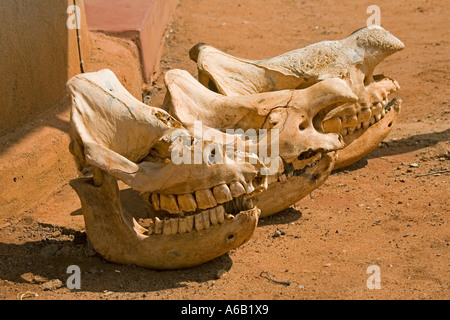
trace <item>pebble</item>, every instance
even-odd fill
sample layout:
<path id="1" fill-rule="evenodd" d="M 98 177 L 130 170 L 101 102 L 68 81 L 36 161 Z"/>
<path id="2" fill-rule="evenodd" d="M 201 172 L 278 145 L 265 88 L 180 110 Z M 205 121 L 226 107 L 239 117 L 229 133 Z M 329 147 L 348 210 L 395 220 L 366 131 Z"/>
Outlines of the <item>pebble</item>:
<path id="1" fill-rule="evenodd" d="M 416 168 L 420 166 L 416 163 L 412 163 L 411 165 L 410 163 L 410 167 Z"/>
<path id="2" fill-rule="evenodd" d="M 62 287 L 63 285 L 63 283 L 58 279 L 54 279 L 49 281 L 48 281 L 42 284 L 41 287 L 44 291 L 50 291 L 55 290 Z"/>

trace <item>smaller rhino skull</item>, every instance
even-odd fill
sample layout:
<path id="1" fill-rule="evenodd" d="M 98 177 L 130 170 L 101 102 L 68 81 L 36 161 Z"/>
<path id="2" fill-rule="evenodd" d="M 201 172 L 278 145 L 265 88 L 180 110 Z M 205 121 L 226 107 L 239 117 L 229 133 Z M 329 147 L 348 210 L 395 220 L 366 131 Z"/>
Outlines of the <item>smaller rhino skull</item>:
<path id="1" fill-rule="evenodd" d="M 80 197 L 86 226 L 86 232 L 94 249 L 106 259 L 115 263 L 130 264 L 156 269 L 174 269 L 198 265 L 221 255 L 241 245 L 250 239 L 256 227 L 260 211 L 252 202 L 252 198 L 267 185 L 265 177 L 260 175 L 260 169 L 264 167 L 259 161 L 254 164 L 238 162 L 239 153 L 222 164 L 203 162 L 196 164 L 183 163 L 177 164 L 172 161 L 173 150 L 179 150 L 180 136 L 187 137 L 195 143 L 187 152 L 194 157 L 193 149 L 199 142 L 202 152 L 210 141 L 198 140 L 191 131 L 163 110 L 143 104 L 134 98 L 120 83 L 114 74 L 107 69 L 96 72 L 77 75 L 67 82 L 67 87 L 73 102 L 70 121 L 72 142 L 70 148 L 80 168 L 92 167 L 94 177 L 72 180 L 71 184 Z M 135 190 L 141 193 L 148 205 L 150 225 L 145 229 L 122 207 L 117 181 L 121 180 Z"/>
<path id="2" fill-rule="evenodd" d="M 267 134 L 258 138 L 258 151 L 261 147 L 271 151 L 266 153 L 272 155 L 271 160 L 278 164 L 278 170 L 269 175 L 269 189 L 256 196 L 257 205 L 261 210 L 261 215 L 266 216 L 283 210 L 301 199 L 323 183 L 331 172 L 335 159 L 335 152 L 344 147 L 340 134 L 319 132 L 316 127 L 331 110 L 343 104 L 357 101 L 357 97 L 342 79 L 328 79 L 302 90 L 287 90 L 239 96 L 227 96 L 216 93 L 203 86 L 186 71 L 178 70 L 171 70 L 166 73 L 165 81 L 168 89 L 163 108 L 185 125 L 191 125 L 196 121 L 201 121 L 204 125 L 224 131 L 240 129 L 244 131 L 251 129 L 266 129 Z M 272 143 L 274 139 L 278 139 L 277 150 L 273 150 Z"/>
<path id="3" fill-rule="evenodd" d="M 190 58 L 197 62 L 199 81 L 212 90 L 228 96 L 243 95 L 289 89 L 301 89 L 331 78 L 342 78 L 358 97 L 358 102 L 345 104 L 335 109 L 323 119 L 321 130 L 341 134 L 347 146 L 338 152 L 339 156 L 334 169 L 344 167 L 362 158 L 379 145 L 392 129 L 393 123 L 400 111 L 401 99 L 388 100 L 388 95 L 396 91 L 400 88 L 396 81 L 381 75 L 373 75 L 375 67 L 388 56 L 404 48 L 403 43 L 387 31 L 377 25 L 358 29 L 345 39 L 334 41 L 323 41 L 267 59 L 259 60 L 252 60 L 235 57 L 203 43 L 198 44 L 190 50 Z"/>

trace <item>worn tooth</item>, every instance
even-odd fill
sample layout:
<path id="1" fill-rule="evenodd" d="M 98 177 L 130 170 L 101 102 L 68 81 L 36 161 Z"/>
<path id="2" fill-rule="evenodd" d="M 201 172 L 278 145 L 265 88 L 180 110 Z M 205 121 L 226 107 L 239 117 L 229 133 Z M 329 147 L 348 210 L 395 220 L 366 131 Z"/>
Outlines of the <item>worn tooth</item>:
<path id="1" fill-rule="evenodd" d="M 195 191 L 195 196 L 197 203 L 198 208 L 201 209 L 207 209 L 213 207 L 215 207 L 217 204 L 212 192 L 210 189 L 202 189 L 204 190 L 199 190 Z"/>
<path id="2" fill-rule="evenodd" d="M 201 213 L 194 215 L 195 229 L 198 231 L 200 231 L 204 229 L 203 217 L 202 213 Z"/>
<path id="3" fill-rule="evenodd" d="M 370 121 L 368 120 L 369 121 L 364 121 L 362 125 L 364 129 L 368 129 L 370 125 Z"/>
<path id="4" fill-rule="evenodd" d="M 355 127 L 351 127 L 347 128 L 348 135 L 352 135 L 355 131 Z"/>
<path id="5" fill-rule="evenodd" d="M 372 125 L 376 123 L 376 119 L 375 116 L 372 116 L 370 120 L 370 125 Z"/>
<path id="6" fill-rule="evenodd" d="M 217 213 L 217 209 L 218 207 L 214 208 L 209 210 L 210 217 L 210 221 L 213 226 L 217 225 L 218 224 Z"/>
<path id="7" fill-rule="evenodd" d="M 205 229 L 209 228 L 211 224 L 210 219 L 210 210 L 206 210 L 201 213 L 203 218 L 203 224 Z"/>
<path id="8" fill-rule="evenodd" d="M 342 128 L 340 132 L 340 133 L 342 136 L 346 136 L 348 133 L 348 129 L 346 128 Z"/>
<path id="9" fill-rule="evenodd" d="M 160 199 L 159 194 L 156 193 L 152 193 L 151 197 L 151 201 L 154 209 L 155 211 L 159 211 L 160 209 Z"/>
<path id="10" fill-rule="evenodd" d="M 225 210 L 223 206 L 221 205 L 220 205 L 215 208 L 216 210 L 217 220 L 220 224 L 221 223 L 224 221 L 225 217 Z"/>
<path id="11" fill-rule="evenodd" d="M 259 191 L 263 191 L 263 190 L 267 189 L 268 185 L 268 177 L 266 176 L 258 176 L 260 177 L 256 177 L 253 181 L 253 185 L 255 189 Z"/>
<path id="12" fill-rule="evenodd" d="M 362 124 L 360 121 L 356 127 L 356 130 L 360 130 L 362 126 Z"/>
<path id="13" fill-rule="evenodd" d="M 148 235 L 152 235 L 154 232 L 154 221 L 151 219 L 149 219 L 149 225 L 147 229 L 148 230 L 147 233 Z"/>
<path id="14" fill-rule="evenodd" d="M 163 222 L 163 233 L 164 235 L 168 235 L 172 234 L 172 228 L 170 219 L 164 219 Z"/>
<path id="15" fill-rule="evenodd" d="M 161 210 L 164 210 L 170 213 L 179 213 L 180 211 L 179 207 L 178 206 L 176 198 L 174 195 L 160 195 L 160 202 Z"/>
<path id="16" fill-rule="evenodd" d="M 282 182 L 287 180 L 287 178 L 285 174 L 283 174 L 279 176 L 279 181 Z"/>
<path id="17" fill-rule="evenodd" d="M 339 117 L 335 117 L 327 120 L 323 122 L 323 130 L 328 133 L 339 133 L 340 129 L 341 129 L 342 123 L 341 119 Z"/>
<path id="18" fill-rule="evenodd" d="M 374 115 L 380 114 L 382 109 L 383 109 L 383 107 L 381 103 L 378 103 L 374 105 L 373 110 Z"/>
<path id="19" fill-rule="evenodd" d="M 213 193 L 214 197 L 219 204 L 227 202 L 232 200 L 233 198 L 231 192 L 229 188 L 226 184 L 222 184 L 213 188 Z"/>
<path id="20" fill-rule="evenodd" d="M 383 99 L 382 103 L 381 103 L 383 107 L 386 107 L 388 103 L 388 98 L 387 97 Z"/>
<path id="21" fill-rule="evenodd" d="M 346 125 L 349 127 L 353 127 L 357 125 L 358 121 L 358 119 L 356 115 L 352 115 L 354 116 L 347 117 L 347 121 Z"/>
<path id="22" fill-rule="evenodd" d="M 381 114 L 382 118 L 384 118 L 386 114 L 386 110 L 383 108 Z"/>
<path id="23" fill-rule="evenodd" d="M 358 121 L 360 122 L 369 121 L 372 114 L 371 110 L 367 108 L 363 109 L 362 109 L 358 117 Z"/>
<path id="24" fill-rule="evenodd" d="M 375 115 L 376 121 L 382 120 L 380 119 L 382 118 L 381 114 L 377 114 Z"/>
<path id="25" fill-rule="evenodd" d="M 188 218 L 179 218 L 178 227 L 178 232 L 179 234 L 183 234 L 187 232 L 188 232 L 187 219 Z"/>
<path id="26" fill-rule="evenodd" d="M 157 234 L 162 234 L 164 225 L 164 222 L 162 221 L 157 217 L 155 217 L 154 222 L 154 233 Z"/>
<path id="27" fill-rule="evenodd" d="M 178 204 L 181 211 L 187 212 L 191 212 L 196 211 L 197 207 L 197 204 L 193 195 L 194 194 L 183 194 L 177 196 Z"/>
<path id="28" fill-rule="evenodd" d="M 244 194 L 245 194 L 245 189 L 243 185 L 239 182 L 231 182 L 230 185 L 230 191 L 233 198 L 238 197 Z"/>
<path id="29" fill-rule="evenodd" d="M 193 230 L 194 228 L 194 216 L 190 215 L 192 216 L 187 216 L 186 219 L 186 225 L 187 223 L 186 231 L 189 232 Z"/>
<path id="30" fill-rule="evenodd" d="M 246 182 L 244 186 L 247 194 L 250 194 L 255 191 L 255 189 L 253 185 L 253 182 L 251 181 L 247 181 L 249 182 Z"/>

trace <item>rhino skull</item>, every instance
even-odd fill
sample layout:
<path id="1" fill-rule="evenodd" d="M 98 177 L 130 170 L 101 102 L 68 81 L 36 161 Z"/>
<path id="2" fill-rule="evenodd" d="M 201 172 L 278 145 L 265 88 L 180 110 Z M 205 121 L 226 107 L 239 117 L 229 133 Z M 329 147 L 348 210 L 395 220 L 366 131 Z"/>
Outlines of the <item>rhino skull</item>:
<path id="1" fill-rule="evenodd" d="M 190 51 L 190 58 L 197 62 L 199 81 L 210 89 L 225 95 L 242 95 L 288 89 L 297 89 L 306 88 L 323 80 L 337 77 L 346 81 L 358 98 L 358 102 L 345 104 L 335 109 L 323 119 L 321 129 L 325 132 L 340 133 L 343 137 L 347 147 L 338 152 L 339 156 L 334 168 L 342 168 L 362 158 L 379 145 L 392 129 L 393 123 L 400 111 L 401 99 L 388 100 L 388 95 L 400 89 L 398 82 L 380 75 L 373 76 L 374 69 L 383 59 L 404 48 L 403 43 L 381 27 L 372 26 L 359 29 L 346 38 L 336 41 L 324 41 L 271 58 L 260 60 L 252 60 L 235 57 L 202 43 L 196 45 Z"/>
<path id="2" fill-rule="evenodd" d="M 323 183 L 331 172 L 335 161 L 335 153 L 344 146 L 341 135 L 334 133 L 323 133 L 316 129 L 317 123 L 322 123 L 322 117 L 335 108 L 343 104 L 357 101 L 357 97 L 343 79 L 328 79 L 302 90 L 286 90 L 239 96 L 227 96 L 216 93 L 203 86 L 186 71 L 178 70 L 170 70 L 166 75 L 165 80 L 168 90 L 163 108 L 185 125 L 190 125 L 198 120 L 207 126 L 224 131 L 231 129 L 267 129 L 268 134 L 258 140 L 258 145 L 262 144 L 270 151 L 271 139 L 278 138 L 278 158 L 272 157 L 271 161 L 277 162 L 278 170 L 269 176 L 269 189 L 255 196 L 256 204 L 261 210 L 261 216 L 267 216 L 285 209 L 298 201 Z"/>
<path id="3" fill-rule="evenodd" d="M 72 141 L 70 149 L 80 168 L 92 167 L 94 178 L 82 178 L 71 181 L 71 185 L 80 197 L 88 237 L 94 249 L 107 260 L 123 264 L 131 264 L 156 269 L 171 269 L 195 266 L 219 256 L 249 240 L 256 227 L 260 211 L 252 202 L 252 197 L 266 186 L 265 177 L 259 174 L 262 164 L 237 163 L 236 159 L 230 159 L 224 164 L 214 164 L 203 162 L 199 164 L 175 164 L 170 158 L 180 142 L 180 133 L 200 145 L 202 151 L 209 141 L 197 140 L 192 132 L 162 109 L 148 106 L 135 99 L 120 83 L 110 70 L 102 70 L 97 72 L 78 75 L 68 81 L 67 86 L 73 101 L 70 124 Z M 143 228 L 123 207 L 119 198 L 118 179 L 141 193 L 149 207 L 149 227 Z"/>

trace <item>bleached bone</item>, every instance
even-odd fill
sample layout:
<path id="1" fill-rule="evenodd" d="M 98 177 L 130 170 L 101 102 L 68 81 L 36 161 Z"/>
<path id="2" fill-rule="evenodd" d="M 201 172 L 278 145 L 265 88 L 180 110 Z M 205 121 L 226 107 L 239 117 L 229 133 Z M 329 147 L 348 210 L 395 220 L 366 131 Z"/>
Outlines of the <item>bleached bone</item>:
<path id="1" fill-rule="evenodd" d="M 197 62 L 199 81 L 212 90 L 229 96 L 250 94 L 289 89 L 299 89 L 306 88 L 323 80 L 337 77 L 345 80 L 359 98 L 358 102 L 344 105 L 336 109 L 323 120 L 322 129 L 326 132 L 335 132 L 343 135 L 346 147 L 338 152 L 339 156 L 334 168 L 342 168 L 362 158 L 379 145 L 392 129 L 393 123 L 400 111 L 401 99 L 394 99 L 388 103 L 388 95 L 400 89 L 398 82 L 380 75 L 373 76 L 374 69 L 385 58 L 404 48 L 404 44 L 380 26 L 371 26 L 356 30 L 349 36 L 341 40 L 320 42 L 270 58 L 261 60 L 251 60 L 232 56 L 206 44 L 199 43 L 190 50 L 190 58 Z"/>
<path id="2" fill-rule="evenodd" d="M 215 258 L 241 245 L 250 239 L 256 227 L 260 210 L 252 204 L 251 197 L 264 188 L 264 176 L 258 175 L 263 164 L 238 163 L 238 156 L 234 159 L 227 159 L 226 164 L 212 164 L 205 162 L 198 164 L 174 164 L 171 160 L 171 152 L 178 144 L 177 136 L 181 131 L 195 141 L 192 132 L 162 109 L 148 106 L 135 99 L 120 83 L 114 74 L 108 70 L 78 75 L 68 81 L 67 86 L 73 101 L 70 124 L 72 141 L 70 148 L 80 168 L 93 167 L 93 179 L 77 179 L 70 182 L 81 200 L 87 235 L 94 249 L 106 259 L 113 262 L 157 269 L 173 269 L 194 266 Z M 139 225 L 122 207 L 118 190 L 117 179 L 121 180 L 142 194 L 149 207 L 150 226 L 146 229 Z M 254 185 L 252 192 L 241 195 L 221 204 L 215 203 L 208 207 L 197 205 L 203 202 L 201 195 L 212 191 L 219 186 L 222 191 L 228 186 L 237 183 L 245 186 Z M 212 141 L 203 141 L 203 146 Z"/>
<path id="3" fill-rule="evenodd" d="M 344 147 L 340 134 L 317 132 L 316 127 L 327 113 L 342 104 L 357 101 L 357 97 L 343 79 L 328 79 L 302 90 L 286 90 L 238 96 L 227 96 L 213 92 L 202 85 L 187 72 L 180 70 L 171 70 L 166 73 L 165 82 L 168 90 L 163 107 L 184 125 L 190 125 L 198 120 L 207 126 L 216 128 L 223 131 L 230 129 L 267 129 L 269 134 L 273 128 L 278 130 L 277 136 L 279 140 L 278 158 L 272 160 L 279 162 L 280 168 L 278 172 L 270 177 L 268 189 L 255 197 L 263 217 L 285 209 L 298 201 L 323 183 L 330 174 L 334 164 L 336 151 Z M 268 135 L 258 143 L 264 145 L 268 150 L 273 135 Z"/>

